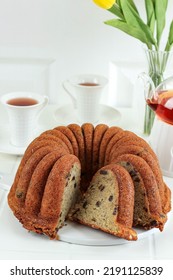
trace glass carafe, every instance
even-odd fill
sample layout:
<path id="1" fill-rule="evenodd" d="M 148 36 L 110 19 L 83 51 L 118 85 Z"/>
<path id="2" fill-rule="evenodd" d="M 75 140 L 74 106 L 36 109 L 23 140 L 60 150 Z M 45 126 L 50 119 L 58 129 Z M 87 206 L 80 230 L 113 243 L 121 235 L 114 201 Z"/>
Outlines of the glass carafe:
<path id="1" fill-rule="evenodd" d="M 155 88 L 154 84 L 152 80 L 149 76 L 144 73 L 143 72 L 140 76 L 144 82 L 145 94 L 146 103 L 156 115 L 151 133 L 149 137 L 149 141 L 157 156 L 158 157 L 163 174 L 170 177 L 173 177 L 173 76 L 165 80 L 159 85 Z"/>

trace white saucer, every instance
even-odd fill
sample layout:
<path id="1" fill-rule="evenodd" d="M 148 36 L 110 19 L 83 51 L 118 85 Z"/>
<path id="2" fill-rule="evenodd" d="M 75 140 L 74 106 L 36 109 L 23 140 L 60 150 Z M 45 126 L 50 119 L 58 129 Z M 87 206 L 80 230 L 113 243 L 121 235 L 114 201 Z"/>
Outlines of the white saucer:
<path id="1" fill-rule="evenodd" d="M 9 127 L 3 126 L 5 125 L 0 125 L 0 129 L 1 133 L 0 138 L 0 153 L 15 155 L 23 155 L 26 149 L 26 147 L 19 147 L 15 146 L 10 143 L 10 131 Z M 40 127 L 38 127 L 37 132 L 36 130 L 34 134 L 33 132 L 33 139 L 39 135 L 44 129 L 43 129 Z"/>
<path id="2" fill-rule="evenodd" d="M 65 105 L 59 108 L 55 111 L 55 119 L 59 124 L 63 124 L 66 125 L 70 123 L 76 123 L 80 125 L 82 124 L 77 118 L 77 113 L 72 104 L 67 104 L 69 105 Z M 109 125 L 116 125 L 118 124 L 121 117 L 121 116 L 120 112 L 116 109 L 110 106 L 106 105 L 100 104 L 101 115 L 100 119 L 98 123 L 103 123 Z"/>
<path id="3" fill-rule="evenodd" d="M 10 135 L 10 132 L 8 128 L 2 125 L 0 127 L 1 134 L 0 139 L 0 153 L 2 153 L 14 155 L 23 155 L 26 148 L 24 147 L 17 147 L 11 144 L 9 139 Z"/>

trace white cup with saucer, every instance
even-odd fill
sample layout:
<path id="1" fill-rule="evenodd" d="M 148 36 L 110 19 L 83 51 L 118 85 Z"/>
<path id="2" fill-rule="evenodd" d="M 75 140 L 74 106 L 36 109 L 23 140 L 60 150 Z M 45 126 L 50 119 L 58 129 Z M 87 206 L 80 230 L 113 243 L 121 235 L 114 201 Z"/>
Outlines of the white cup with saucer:
<path id="1" fill-rule="evenodd" d="M 35 129 L 37 125 L 37 120 L 40 113 L 45 107 L 48 103 L 48 96 L 43 96 L 37 93 L 31 92 L 11 92 L 1 96 L 1 103 L 3 104 L 7 111 L 9 119 L 10 137 L 10 143 L 17 147 L 26 147 L 30 142 L 33 138 Z"/>
<path id="2" fill-rule="evenodd" d="M 91 74 L 80 74 L 82 75 L 77 75 L 70 78 L 63 82 L 63 86 L 65 90 L 70 96 L 72 99 L 75 110 L 76 108 L 77 114 L 77 119 L 81 122 L 83 123 L 88 122 L 95 123 L 99 121 L 100 117 L 100 101 L 102 94 L 103 90 L 109 81 L 103 76 Z"/>

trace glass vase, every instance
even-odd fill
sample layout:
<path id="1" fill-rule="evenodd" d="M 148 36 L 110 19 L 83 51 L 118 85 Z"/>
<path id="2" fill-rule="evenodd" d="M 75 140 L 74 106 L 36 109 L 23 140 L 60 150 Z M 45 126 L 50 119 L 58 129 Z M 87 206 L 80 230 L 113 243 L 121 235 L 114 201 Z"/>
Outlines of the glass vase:
<path id="1" fill-rule="evenodd" d="M 148 67 L 148 74 L 152 80 L 156 88 L 164 79 L 165 73 L 165 72 L 169 62 L 171 53 L 166 51 L 157 51 L 153 50 L 145 49 L 145 54 L 147 59 Z M 143 131 L 146 136 L 149 136 L 151 132 L 152 127 L 154 122 L 155 115 L 154 110 L 153 112 L 147 104 L 145 106 L 144 126 L 144 131 Z M 147 90 L 151 90 L 150 88 Z"/>

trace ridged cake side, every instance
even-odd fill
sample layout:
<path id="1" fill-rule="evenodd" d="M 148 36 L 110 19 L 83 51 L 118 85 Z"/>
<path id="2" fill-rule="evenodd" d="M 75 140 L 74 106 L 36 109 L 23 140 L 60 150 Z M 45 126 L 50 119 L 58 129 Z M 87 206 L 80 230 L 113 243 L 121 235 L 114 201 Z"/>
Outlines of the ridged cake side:
<path id="1" fill-rule="evenodd" d="M 74 203 L 78 195 L 80 182 L 81 170 L 80 162 L 76 156 L 72 155 L 63 155 L 56 151 L 49 153 L 40 160 L 31 173 L 30 167 L 28 170 L 28 183 L 26 184 L 26 180 L 22 181 L 25 176 L 21 176 L 15 190 L 11 191 L 8 196 L 8 203 L 14 214 L 27 230 L 39 233 L 43 233 L 47 235 L 51 238 L 57 238 L 57 230 L 62 226 L 70 208 Z M 26 173 L 25 168 L 22 172 Z M 19 188 L 20 190 L 20 196 L 19 193 Z"/>

